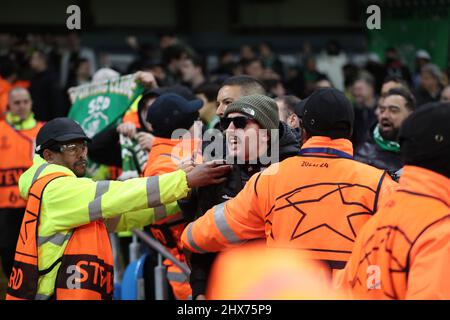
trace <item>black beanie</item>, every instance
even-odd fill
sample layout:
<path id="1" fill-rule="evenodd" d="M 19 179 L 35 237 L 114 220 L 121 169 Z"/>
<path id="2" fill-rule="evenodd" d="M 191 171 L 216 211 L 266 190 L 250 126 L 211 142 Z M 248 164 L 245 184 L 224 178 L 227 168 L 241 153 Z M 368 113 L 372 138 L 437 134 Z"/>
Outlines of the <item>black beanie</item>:
<path id="1" fill-rule="evenodd" d="M 401 147 L 401 153 L 403 160 L 406 165 L 412 165 L 425 168 L 441 174 L 450 178 L 450 103 L 431 103 L 421 107 L 410 115 L 404 122 L 401 127 L 399 136 L 399 140 Z"/>

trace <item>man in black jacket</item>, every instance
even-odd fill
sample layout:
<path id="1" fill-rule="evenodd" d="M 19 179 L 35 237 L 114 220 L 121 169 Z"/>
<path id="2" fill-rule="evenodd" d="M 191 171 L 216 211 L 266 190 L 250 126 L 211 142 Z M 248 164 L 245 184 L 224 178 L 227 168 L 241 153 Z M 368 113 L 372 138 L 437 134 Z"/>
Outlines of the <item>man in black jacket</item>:
<path id="1" fill-rule="evenodd" d="M 221 184 L 197 189 L 193 191 L 190 201 L 180 203 L 186 219 L 192 221 L 202 215 L 213 206 L 226 201 L 236 196 L 253 174 L 259 172 L 274 163 L 299 154 L 300 150 L 300 142 L 291 128 L 279 121 L 278 108 L 274 100 L 262 95 L 250 95 L 243 97 L 228 105 L 221 121 L 222 128 L 226 136 L 227 152 L 227 161 L 233 161 L 233 169 L 227 176 L 227 180 Z M 192 289 L 192 298 L 197 299 L 203 299 L 210 269 L 216 254 L 196 254 L 192 253 L 190 261 L 191 267 L 191 275 L 190 282 Z M 277 154 L 275 148 L 279 149 Z"/>
<path id="2" fill-rule="evenodd" d="M 354 158 L 357 160 L 387 171 L 392 174 L 398 171 L 403 165 L 400 155 L 400 146 L 398 142 L 398 135 L 399 129 L 404 120 L 412 113 L 416 106 L 413 95 L 408 90 L 401 88 L 393 88 L 382 99 L 378 107 L 378 123 L 371 128 L 367 140 L 358 147 L 357 147 Z"/>

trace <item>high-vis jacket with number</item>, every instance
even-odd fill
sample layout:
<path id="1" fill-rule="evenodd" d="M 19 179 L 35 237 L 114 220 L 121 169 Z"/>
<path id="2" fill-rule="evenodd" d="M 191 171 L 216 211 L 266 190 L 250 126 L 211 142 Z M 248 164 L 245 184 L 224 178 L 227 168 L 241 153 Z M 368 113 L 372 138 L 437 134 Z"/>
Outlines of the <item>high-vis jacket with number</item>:
<path id="1" fill-rule="evenodd" d="M 279 164 L 273 165 L 261 173 L 253 176 L 239 194 L 233 199 L 216 206 L 186 228 L 182 237 L 183 244 L 190 250 L 197 252 L 216 251 L 238 244 L 250 239 L 265 238 L 269 247 L 283 247 L 309 250 L 313 259 L 325 261 L 331 269 L 342 269 L 349 257 L 357 234 L 364 223 L 375 213 L 378 203 L 387 191 L 396 184 L 386 173 L 380 170 L 352 160 L 352 146 L 350 140 L 340 139 L 332 140 L 325 137 L 312 137 L 302 147 L 301 156 L 289 158 Z"/>
<path id="2" fill-rule="evenodd" d="M 61 284 L 57 278 L 60 273 L 66 276 L 65 289 L 76 289 L 78 283 L 91 283 L 102 280 L 95 256 L 82 260 L 82 247 L 88 247 L 95 252 L 103 251 L 103 255 L 108 258 L 111 254 L 111 246 L 102 242 L 107 238 L 105 224 L 110 232 L 128 230 L 155 222 L 155 211 L 173 214 L 178 207 L 175 201 L 186 196 L 189 190 L 186 179 L 186 174 L 181 170 L 157 177 L 132 179 L 125 181 L 102 181 L 96 182 L 87 178 L 77 178 L 71 170 L 62 166 L 49 164 L 37 155 L 32 166 L 20 177 L 19 184 L 21 194 L 28 202 L 34 201 L 30 191 L 35 183 L 48 176 L 56 173 L 65 175 L 51 181 L 46 185 L 40 200 L 40 211 L 31 213 L 39 216 L 36 240 L 37 263 L 39 275 L 35 299 L 48 299 L 55 295 L 55 287 L 60 288 Z M 10 298 L 21 298 L 18 275 L 21 273 L 16 269 L 11 275 L 8 292 Z M 75 253 L 79 256 L 72 263 L 63 264 L 61 258 L 67 249 L 69 253 Z M 72 296 L 69 290 L 60 299 L 93 299 L 90 295 L 80 295 L 76 291 Z M 78 237 L 72 242 L 73 235 L 87 227 L 87 232 L 95 232 L 88 237 Z M 21 233 L 18 243 L 28 237 Z M 28 279 L 21 270 L 25 281 L 36 281 L 36 279 Z M 24 218 L 22 231 L 26 230 L 27 222 Z M 153 209 L 168 204 L 164 209 Z"/>
<path id="3" fill-rule="evenodd" d="M 346 267 L 337 277 L 337 284 L 345 289 L 353 299 L 450 299 L 450 279 L 448 275 L 450 268 L 450 179 L 444 176 L 420 167 L 410 166 L 405 166 L 400 181 L 399 189 L 386 199 L 385 203 L 361 231 L 354 246 L 354 250 Z"/>
<path id="4" fill-rule="evenodd" d="M 35 138 L 43 124 L 31 118 L 32 125 L 28 128 L 24 129 L 17 129 L 5 120 L 0 121 L 0 208 L 25 208 L 26 202 L 21 198 L 18 186 L 19 178 L 23 172 L 32 166 L 33 161 Z"/>

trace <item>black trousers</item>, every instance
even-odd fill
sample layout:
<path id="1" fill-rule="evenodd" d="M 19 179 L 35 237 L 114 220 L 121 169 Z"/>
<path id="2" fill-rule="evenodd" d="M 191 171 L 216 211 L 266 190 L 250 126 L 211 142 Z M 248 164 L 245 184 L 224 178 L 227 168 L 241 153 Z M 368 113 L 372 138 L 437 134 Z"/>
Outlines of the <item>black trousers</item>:
<path id="1" fill-rule="evenodd" d="M 17 209 L 13 208 L 0 208 L 0 256 L 2 267 L 3 272 L 6 277 L 9 278 L 13 265 L 16 246 L 20 231 L 21 224 L 23 219 L 25 208 L 21 208 Z"/>

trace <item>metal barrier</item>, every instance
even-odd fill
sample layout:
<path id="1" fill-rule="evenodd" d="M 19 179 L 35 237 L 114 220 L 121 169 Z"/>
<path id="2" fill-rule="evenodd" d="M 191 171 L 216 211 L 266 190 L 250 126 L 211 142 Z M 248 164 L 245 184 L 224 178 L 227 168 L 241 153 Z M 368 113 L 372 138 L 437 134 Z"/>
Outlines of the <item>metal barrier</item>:
<path id="1" fill-rule="evenodd" d="M 167 269 L 163 262 L 164 258 L 168 259 L 178 267 L 188 278 L 190 275 L 190 269 L 186 264 L 181 262 L 177 259 L 159 242 L 153 238 L 143 231 L 138 229 L 133 230 L 134 235 L 138 237 L 141 241 L 153 249 L 158 253 L 158 264 L 155 268 L 154 272 L 155 278 L 155 300 L 168 300 L 167 273 Z M 130 259 L 133 254 L 130 249 Z"/>

